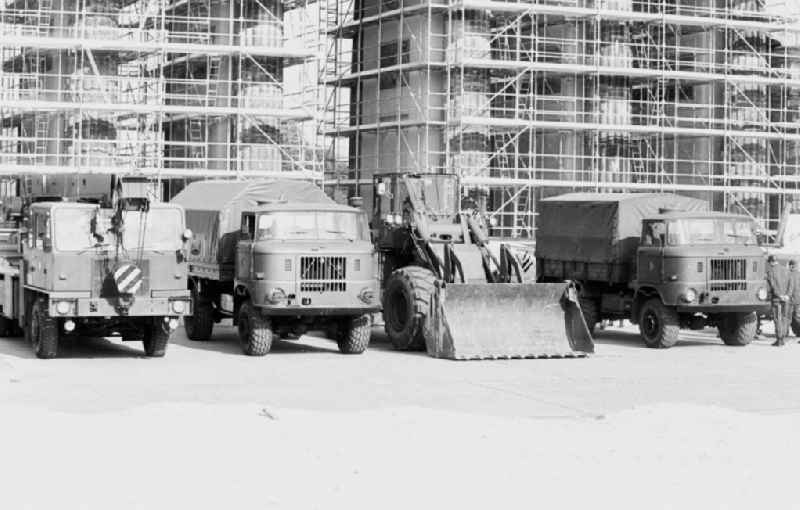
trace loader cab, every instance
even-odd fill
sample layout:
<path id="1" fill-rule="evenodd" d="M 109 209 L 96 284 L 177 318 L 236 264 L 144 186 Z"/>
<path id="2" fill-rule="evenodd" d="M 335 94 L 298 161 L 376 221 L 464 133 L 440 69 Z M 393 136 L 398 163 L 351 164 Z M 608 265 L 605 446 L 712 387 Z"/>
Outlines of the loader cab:
<path id="1" fill-rule="evenodd" d="M 458 177 L 453 174 L 376 174 L 373 179 L 373 216 L 371 224 L 374 238 L 379 248 L 387 249 L 401 244 L 406 231 L 413 226 L 432 242 L 463 242 L 466 234 L 459 218 L 460 206 L 460 189 Z"/>

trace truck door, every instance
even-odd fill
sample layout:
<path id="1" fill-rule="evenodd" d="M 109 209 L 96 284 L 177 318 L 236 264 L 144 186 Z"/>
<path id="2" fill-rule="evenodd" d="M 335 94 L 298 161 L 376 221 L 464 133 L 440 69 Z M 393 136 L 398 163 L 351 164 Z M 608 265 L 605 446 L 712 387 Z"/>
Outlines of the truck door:
<path id="1" fill-rule="evenodd" d="M 252 251 L 255 234 L 255 215 L 251 213 L 243 213 L 242 218 L 240 236 L 236 251 L 236 278 L 240 280 L 248 280 L 252 279 L 251 271 L 252 269 Z"/>
<path id="2" fill-rule="evenodd" d="M 50 251 L 52 242 L 50 237 L 49 224 L 49 215 L 42 211 L 37 211 L 32 214 L 30 223 L 31 227 L 31 232 L 29 232 L 26 250 L 27 253 L 25 267 L 26 272 L 25 279 L 25 283 L 32 286 L 42 288 L 46 287 L 46 274 L 45 253 Z"/>
<path id="3" fill-rule="evenodd" d="M 642 234 L 639 247 L 637 251 L 637 279 L 639 283 L 662 283 L 662 271 L 663 249 L 666 239 L 666 226 L 664 221 L 645 221 L 643 224 Z"/>

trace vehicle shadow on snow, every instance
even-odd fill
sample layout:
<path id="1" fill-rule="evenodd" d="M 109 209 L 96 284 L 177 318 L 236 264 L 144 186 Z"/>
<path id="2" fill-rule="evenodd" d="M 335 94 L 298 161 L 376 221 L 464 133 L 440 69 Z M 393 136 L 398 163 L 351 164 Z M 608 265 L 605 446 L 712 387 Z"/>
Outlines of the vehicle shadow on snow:
<path id="1" fill-rule="evenodd" d="M 58 354 L 56 359 L 76 359 L 138 357 L 145 357 L 141 342 L 131 342 L 123 344 L 104 338 L 82 338 L 64 338 L 59 340 Z M 22 337 L 0 338 L 0 354 L 23 359 L 35 359 L 36 357 L 30 344 Z"/>
<path id="2" fill-rule="evenodd" d="M 649 349 L 642 340 L 637 331 L 629 330 L 623 330 L 610 327 L 603 330 L 596 329 L 593 336 L 595 343 L 599 345 L 611 345 L 635 348 Z M 702 331 L 682 331 L 678 343 L 672 348 L 710 346 L 717 345 L 724 345 L 722 341 L 718 338 L 716 329 L 711 328 L 707 328 Z"/>
<path id="3" fill-rule="evenodd" d="M 239 341 L 236 328 L 229 326 L 216 326 L 210 341 L 195 341 L 188 339 L 184 334 L 172 339 L 169 343 L 193 349 L 215 352 L 240 356 L 244 356 Z M 320 332 L 309 332 L 298 340 L 282 339 L 273 340 L 272 346 L 268 355 L 282 355 L 306 353 L 339 353 L 336 342 L 329 340 Z M 322 340 L 324 346 L 310 345 L 304 341 L 304 336 Z"/>

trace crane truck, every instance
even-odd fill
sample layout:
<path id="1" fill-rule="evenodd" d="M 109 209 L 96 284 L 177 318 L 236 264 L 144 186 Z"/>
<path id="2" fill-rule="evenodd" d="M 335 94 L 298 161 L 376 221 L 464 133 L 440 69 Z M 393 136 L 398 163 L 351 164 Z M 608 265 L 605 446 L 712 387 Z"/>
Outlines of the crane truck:
<path id="1" fill-rule="evenodd" d="M 0 237 L 0 313 L 3 329 L 11 333 L 23 331 L 37 357 L 46 359 L 57 357 L 60 341 L 66 338 L 120 336 L 125 340 L 142 341 L 146 355 L 152 357 L 164 356 L 171 333 L 178 327 L 180 318 L 192 313 L 190 295 L 186 288 L 187 272 L 185 246 L 192 234 L 185 229 L 183 209 L 178 205 L 152 202 L 146 196 L 123 196 L 119 193 L 112 204 L 89 203 L 52 197 L 26 198 L 19 210 L 8 212 Z"/>

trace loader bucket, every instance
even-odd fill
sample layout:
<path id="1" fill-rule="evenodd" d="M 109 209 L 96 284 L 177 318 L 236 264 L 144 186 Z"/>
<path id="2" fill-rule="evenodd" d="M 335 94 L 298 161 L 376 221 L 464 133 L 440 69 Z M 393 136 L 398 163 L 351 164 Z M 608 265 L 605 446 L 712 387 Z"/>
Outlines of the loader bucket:
<path id="1" fill-rule="evenodd" d="M 594 344 L 576 299 L 574 289 L 564 283 L 552 284 L 537 283 L 523 284 L 504 283 L 468 284 L 444 284 L 437 282 L 431 301 L 431 308 L 428 323 L 428 354 L 435 357 L 460 360 L 473 359 L 573 357 L 594 353 Z"/>

